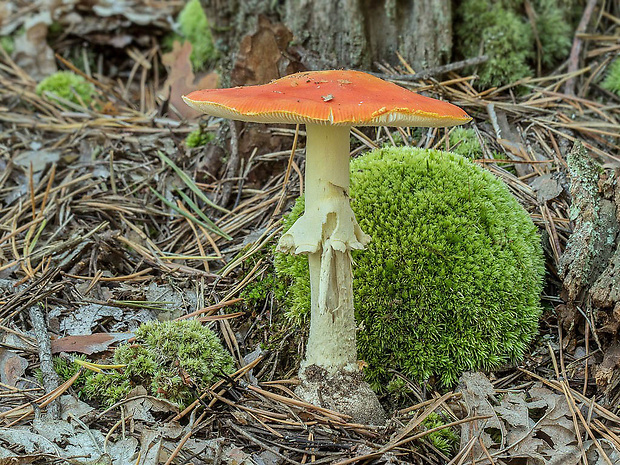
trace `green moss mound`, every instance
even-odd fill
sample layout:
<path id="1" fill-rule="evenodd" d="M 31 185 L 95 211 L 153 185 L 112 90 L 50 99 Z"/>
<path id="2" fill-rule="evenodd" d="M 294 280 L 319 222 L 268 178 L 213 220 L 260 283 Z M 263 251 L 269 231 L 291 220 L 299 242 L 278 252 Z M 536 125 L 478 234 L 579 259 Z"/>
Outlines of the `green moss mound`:
<path id="1" fill-rule="evenodd" d="M 91 102 L 95 93 L 94 85 L 81 76 L 69 71 L 59 71 L 49 76 L 40 82 L 36 88 L 36 94 L 42 95 L 46 92 L 50 92 L 47 97 L 54 100 L 54 95 L 62 98 L 78 105 L 84 105 L 88 106 Z"/>
<path id="2" fill-rule="evenodd" d="M 465 57 L 474 57 L 483 53 L 489 56 L 489 60 L 476 69 L 479 79 L 476 84 L 480 87 L 501 86 L 533 74 L 537 66 L 537 38 L 541 47 L 540 59 L 543 66 L 552 67 L 566 58 L 571 45 L 574 16 L 578 9 L 575 0 L 530 0 L 534 21 L 527 15 L 525 2 L 521 0 L 465 0 L 459 3 L 455 11 L 456 51 Z"/>
<path id="3" fill-rule="evenodd" d="M 121 400 L 137 385 L 143 385 L 151 395 L 169 400 L 183 408 L 195 399 L 197 392 L 210 386 L 224 375 L 234 372 L 234 362 L 232 357 L 223 347 L 215 333 L 194 319 L 185 321 L 149 322 L 143 324 L 137 329 L 135 343 L 118 346 L 113 358 L 116 364 L 126 364 L 125 368 L 119 371 L 111 370 L 105 373 L 95 374 L 88 372 L 83 381 L 82 394 L 87 398 L 100 401 L 105 405 L 111 405 Z M 62 370 L 56 369 L 61 374 Z"/>
<path id="4" fill-rule="evenodd" d="M 354 292 L 356 316 L 358 320 L 358 356 L 369 364 L 365 372 L 373 387 L 381 391 L 389 381 L 395 369 L 419 382 L 435 376 L 445 386 L 453 385 L 464 370 L 495 369 L 510 361 L 520 359 L 537 330 L 544 266 L 541 244 L 536 228 L 526 212 L 510 193 L 504 183 L 485 170 L 456 154 L 407 148 L 383 148 L 351 161 L 352 207 L 363 230 L 373 237 L 367 249 L 354 254 Z M 308 317 L 310 304 L 309 282 L 306 257 L 279 254 L 274 261 L 279 276 L 291 281 L 287 302 L 289 316 L 299 322 Z M 303 211 L 303 203 L 299 200 L 285 222 L 286 230 Z"/>
<path id="5" fill-rule="evenodd" d="M 601 87 L 620 96 L 620 58 L 617 58 L 609 65 L 606 76 L 604 80 L 601 84 Z"/>

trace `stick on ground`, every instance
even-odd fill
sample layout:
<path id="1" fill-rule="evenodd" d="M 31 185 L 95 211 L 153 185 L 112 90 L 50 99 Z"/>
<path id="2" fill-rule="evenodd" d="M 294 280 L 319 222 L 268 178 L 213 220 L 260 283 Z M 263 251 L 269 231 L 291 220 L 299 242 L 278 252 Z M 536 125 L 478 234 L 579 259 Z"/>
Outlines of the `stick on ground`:
<path id="1" fill-rule="evenodd" d="M 40 367 L 42 374 L 43 383 L 46 393 L 50 393 L 59 387 L 60 381 L 58 376 L 54 369 L 52 359 L 51 344 L 43 311 L 37 304 L 29 308 L 29 314 L 32 326 L 35 333 L 39 351 Z M 60 405 L 57 399 L 49 404 L 47 411 L 48 418 L 56 420 L 60 418 Z"/>

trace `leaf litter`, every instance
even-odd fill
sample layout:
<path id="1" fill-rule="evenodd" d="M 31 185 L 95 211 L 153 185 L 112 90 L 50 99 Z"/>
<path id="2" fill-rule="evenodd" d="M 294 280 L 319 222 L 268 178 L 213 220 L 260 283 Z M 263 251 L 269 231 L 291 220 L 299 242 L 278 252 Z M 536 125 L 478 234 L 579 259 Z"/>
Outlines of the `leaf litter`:
<path id="1" fill-rule="evenodd" d="M 564 82 L 577 79 L 582 71 L 529 78 L 501 89 L 474 90 L 471 76 L 430 69 L 423 77 L 411 78 L 410 67 L 376 63 L 377 74 L 418 91 L 441 95 L 471 112 L 483 148 L 478 162 L 504 180 L 546 235 L 549 282 L 545 302 L 556 309 L 542 320 L 542 337 L 522 365 L 490 374 L 465 374 L 458 392 L 440 394 L 431 384 L 409 399 L 412 406 L 395 411 L 385 429 L 353 424 L 341 414 L 300 402 L 293 394 L 297 359 L 280 351 L 299 331 L 289 327 L 278 350 L 263 350 L 275 308 L 267 301 L 262 309 L 243 306 L 237 298 L 242 289 L 265 274 L 265 259 L 260 257 L 280 227 L 281 207 L 301 191 L 302 150 L 292 151 L 295 129 L 249 125 L 238 128 L 215 119 L 196 122 L 178 96 L 193 89 L 218 86 L 218 74 L 212 70 L 198 77 L 191 68 L 190 46 L 179 44 L 163 55 L 155 38 L 170 32 L 177 2 L 92 1 L 70 0 L 30 9 L 26 2 L 0 1 L 0 35 L 16 34 L 16 47 L 10 56 L 0 50 L 0 270 L 0 374 L 0 461 L 17 459 L 22 463 L 285 463 L 383 463 L 536 464 L 618 463 L 620 445 L 618 327 L 617 266 L 618 240 L 607 241 L 605 247 L 580 247 L 573 229 L 591 246 L 598 240 L 583 220 L 613 225 L 620 211 L 618 125 L 620 114 L 615 97 L 601 93 L 593 78 L 582 82 L 579 98 L 560 91 Z M 24 311 L 39 304 L 46 311 L 53 350 L 104 357 L 143 321 L 195 316 L 215 328 L 239 363 L 237 372 L 216 382 L 183 411 L 137 387 L 127 399 L 108 408 L 79 400 L 74 376 L 46 394 L 37 379 L 39 345 Z M 258 30 L 244 37 L 233 75 L 242 84 L 303 69 L 301 48 L 289 45 L 287 26 L 261 18 Z M 96 85 L 95 101 L 87 107 L 43 99 L 35 93 L 36 82 L 58 69 L 70 69 Z M 449 149 L 449 131 L 431 129 L 417 136 L 407 128 L 354 131 L 353 154 L 399 139 L 421 147 Z M 445 428 L 460 432 L 461 447 L 449 458 L 424 439 L 431 433 L 421 421 L 432 413 L 442 414 Z M 603 169 L 580 185 L 570 173 L 583 148 Z M 606 35 L 589 41 L 584 73 L 610 45 Z M 187 133 L 199 129 L 215 137 L 207 148 L 188 148 L 182 143 Z M 609 9 L 597 21 L 601 32 L 618 20 Z M 61 405 L 59 419 L 47 418 L 47 406 L 57 398 Z M 55 22 L 71 32 L 55 39 L 50 30 Z M 582 223 L 570 212 L 582 205 Z M 585 264 L 582 275 L 568 261 Z"/>
<path id="2" fill-rule="evenodd" d="M 490 416 L 479 431 L 473 431 L 470 424 L 462 427 L 461 442 L 465 443 L 476 437 L 480 442 L 471 450 L 482 463 L 487 456 L 509 462 L 519 459 L 524 459 L 526 464 L 558 464 L 576 465 L 582 461 L 582 451 L 585 451 L 589 463 L 598 464 L 609 463 L 598 452 L 593 440 L 585 441 L 580 445 L 576 439 L 577 433 L 570 406 L 566 397 L 545 387 L 540 383 L 535 383 L 527 389 L 519 390 L 508 390 L 499 394 L 485 375 L 481 373 L 466 373 L 461 379 L 461 384 L 457 390 L 463 393 L 463 402 L 468 411 Z M 610 462 L 618 463 L 620 455 L 612 442 L 600 440 Z"/>

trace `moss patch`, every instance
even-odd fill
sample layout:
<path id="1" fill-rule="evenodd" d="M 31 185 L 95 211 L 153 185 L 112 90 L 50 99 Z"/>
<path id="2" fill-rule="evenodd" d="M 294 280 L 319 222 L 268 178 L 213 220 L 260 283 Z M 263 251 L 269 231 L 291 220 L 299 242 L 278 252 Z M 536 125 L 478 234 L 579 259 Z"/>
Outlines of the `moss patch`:
<path id="1" fill-rule="evenodd" d="M 449 428 L 443 428 L 443 429 L 430 433 L 423 439 L 428 442 L 443 453 L 447 455 L 453 454 L 458 448 L 460 439 L 459 435 Z M 423 422 L 424 427 L 428 430 L 445 425 L 449 423 L 444 417 L 437 413 L 433 412 Z"/>
<path id="2" fill-rule="evenodd" d="M 14 41 L 13 37 L 9 36 L 3 36 L 1 37 L 0 38 L 0 47 L 4 49 L 4 50 L 9 56 L 13 54 L 14 48 Z"/>
<path id="3" fill-rule="evenodd" d="M 57 96 L 69 101 L 78 105 L 84 105 L 88 106 L 91 102 L 95 93 L 94 85 L 81 76 L 69 71 L 59 71 L 49 76 L 40 82 L 36 88 L 36 93 L 41 96 L 46 92 L 51 93 L 46 96 L 51 99 Z"/>
<path id="4" fill-rule="evenodd" d="M 601 84 L 603 88 L 620 96 L 620 58 L 616 58 L 608 67 L 606 76 L 604 80 Z"/>
<path id="5" fill-rule="evenodd" d="M 555 0 L 531 0 L 530 4 L 533 10 L 534 20 L 527 16 L 525 3 L 520 0 L 465 0 L 460 2 L 455 13 L 456 51 L 465 57 L 474 57 L 484 53 L 489 56 L 489 60 L 475 70 L 480 77 L 477 83 L 478 87 L 501 86 L 533 74 L 537 66 L 537 37 L 540 43 L 541 64 L 550 68 L 566 57 L 571 45 L 572 23 L 575 6 L 573 1 Z"/>
<path id="6" fill-rule="evenodd" d="M 450 146 L 452 152 L 463 156 L 470 159 L 482 158 L 482 147 L 474 129 L 469 128 L 458 127 L 450 131 L 449 138 Z"/>
<path id="7" fill-rule="evenodd" d="M 358 356 L 369 364 L 365 374 L 375 389 L 382 390 L 392 376 L 390 370 L 396 370 L 420 382 L 436 376 L 444 385 L 453 385 L 464 370 L 495 369 L 510 361 L 521 358 L 529 342 L 537 331 L 544 266 L 541 244 L 536 227 L 502 182 L 486 171 L 460 156 L 444 152 L 394 148 L 377 150 L 352 161 L 351 170 L 351 192 L 353 209 L 363 230 L 373 237 L 366 250 L 354 254 L 354 287 L 356 316 L 358 320 Z M 281 278 L 291 280 L 287 304 L 290 318 L 300 323 L 308 318 L 310 303 L 309 282 L 306 257 L 292 257 L 279 254 L 274 263 Z M 303 210 L 303 202 L 299 201 L 285 223 L 289 228 Z"/>
<path id="8" fill-rule="evenodd" d="M 222 346 L 215 333 L 196 320 L 186 321 L 149 322 L 142 324 L 136 332 L 136 343 L 120 345 L 114 353 L 114 364 L 126 364 L 125 368 L 97 374 L 88 371 L 77 380 L 76 388 L 85 398 L 99 401 L 105 405 L 111 405 L 121 400 L 137 385 L 143 385 L 151 395 L 164 398 L 184 407 L 193 401 L 200 390 L 209 387 L 223 375 L 234 371 L 234 362 L 232 357 Z M 67 379 L 77 370 L 77 366 L 68 366 L 66 361 L 58 359 L 56 369 L 60 376 Z"/>
<path id="9" fill-rule="evenodd" d="M 178 33 L 167 35 L 163 42 L 163 48 L 171 51 L 173 42 L 177 40 L 181 41 L 186 40 L 190 42 L 192 46 L 192 51 L 190 57 L 194 71 L 199 71 L 205 68 L 206 65 L 217 58 L 218 54 L 211 32 L 209 21 L 200 3 L 200 0 L 189 0 L 184 7 L 177 18 L 177 27 Z"/>
<path id="10" fill-rule="evenodd" d="M 199 128 L 194 131 L 188 134 L 185 140 L 187 147 L 193 148 L 203 146 L 205 145 L 214 139 L 214 135 L 212 133 L 204 131 L 202 128 Z"/>

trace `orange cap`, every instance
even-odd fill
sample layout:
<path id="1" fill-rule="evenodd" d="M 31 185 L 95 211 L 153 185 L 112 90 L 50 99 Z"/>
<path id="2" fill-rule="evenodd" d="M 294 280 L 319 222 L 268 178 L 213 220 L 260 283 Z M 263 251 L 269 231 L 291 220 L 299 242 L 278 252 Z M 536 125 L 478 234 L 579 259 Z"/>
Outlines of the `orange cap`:
<path id="1" fill-rule="evenodd" d="M 219 89 L 198 90 L 182 97 L 187 104 L 197 110 L 210 115 L 251 122 L 330 124 L 344 126 L 410 126 L 441 127 L 459 125 L 471 120 L 468 114 L 458 107 L 446 102 L 422 96 L 397 85 L 363 72 L 346 70 L 304 72 L 290 75 L 264 85 Z"/>

